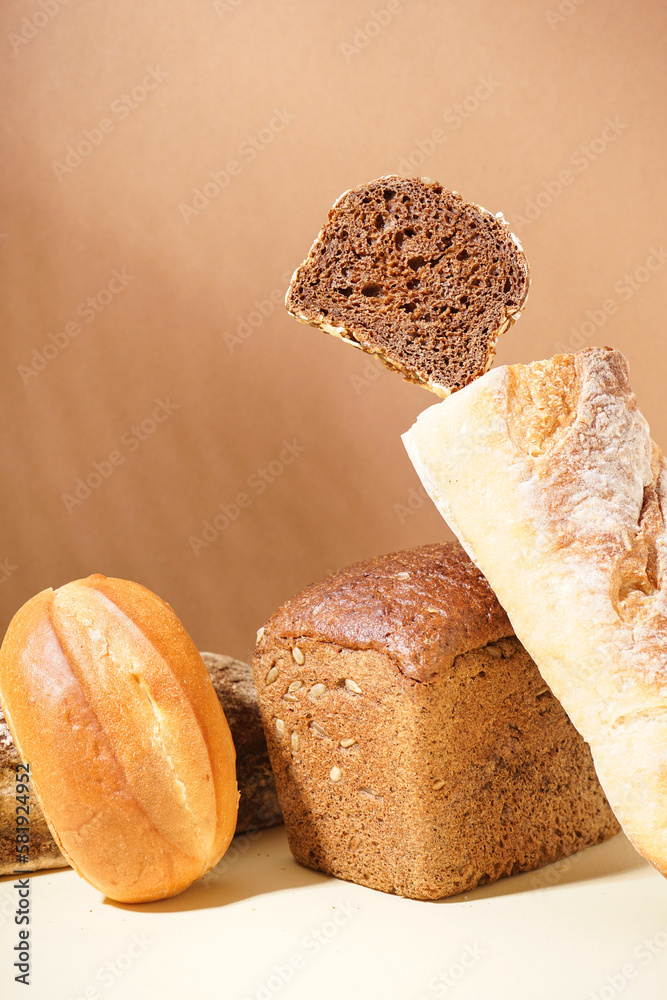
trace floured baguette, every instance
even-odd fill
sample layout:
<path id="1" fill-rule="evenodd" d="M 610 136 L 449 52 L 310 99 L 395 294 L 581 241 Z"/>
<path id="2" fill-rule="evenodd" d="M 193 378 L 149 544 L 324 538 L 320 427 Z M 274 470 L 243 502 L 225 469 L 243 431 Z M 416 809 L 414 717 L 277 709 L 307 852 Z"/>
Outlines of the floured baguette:
<path id="1" fill-rule="evenodd" d="M 305 262 L 295 271 L 286 299 L 287 310 L 300 321 L 320 328 L 377 357 L 388 367 L 444 397 L 484 373 L 492 363 L 497 338 L 517 319 L 528 293 L 529 269 L 521 248 L 501 214 L 494 215 L 430 179 L 386 176 L 344 193 L 334 205 Z"/>
<path id="2" fill-rule="evenodd" d="M 508 614 L 517 635 L 591 749 L 599 779 L 616 814 L 632 843 L 663 875 L 667 873 L 667 535 L 663 516 L 667 487 L 666 465 L 631 392 L 624 356 L 608 348 L 594 348 L 530 365 L 499 368 L 421 415 L 403 440 L 427 491 L 489 581 Z"/>

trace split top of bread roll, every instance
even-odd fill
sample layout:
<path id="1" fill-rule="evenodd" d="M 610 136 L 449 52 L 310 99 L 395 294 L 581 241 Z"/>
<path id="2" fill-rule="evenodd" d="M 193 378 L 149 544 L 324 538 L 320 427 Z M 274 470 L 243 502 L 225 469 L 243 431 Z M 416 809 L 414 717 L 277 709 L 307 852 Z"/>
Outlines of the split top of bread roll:
<path id="1" fill-rule="evenodd" d="M 302 322 L 318 327 L 379 358 L 386 366 L 444 397 L 485 372 L 494 358 L 496 340 L 518 318 L 527 297 L 530 271 L 520 245 L 500 213 L 496 216 L 429 179 L 389 175 L 346 192 L 335 203 L 306 260 L 294 274 L 286 299 L 287 310 Z"/>
<path id="2" fill-rule="evenodd" d="M 496 369 L 455 395 L 422 413 L 403 441 L 428 492 L 490 584 L 508 614 L 517 635 L 592 750 L 597 773 L 615 813 L 633 844 L 662 874 L 667 874 L 667 533 L 663 514 L 667 500 L 667 467 L 630 390 L 626 359 L 609 348 L 595 348 L 545 361 Z"/>
<path id="3" fill-rule="evenodd" d="M 228 726 L 204 663 L 179 619 L 165 602 L 139 584 L 95 575 L 60 588 L 41 592 L 19 610 L 10 624 L 0 652 L 0 690 L 2 706 L 19 753 L 29 763 L 32 782 L 59 849 L 78 873 L 113 900 L 142 903 L 179 893 L 218 862 L 233 836 L 238 808 L 234 747 Z"/>

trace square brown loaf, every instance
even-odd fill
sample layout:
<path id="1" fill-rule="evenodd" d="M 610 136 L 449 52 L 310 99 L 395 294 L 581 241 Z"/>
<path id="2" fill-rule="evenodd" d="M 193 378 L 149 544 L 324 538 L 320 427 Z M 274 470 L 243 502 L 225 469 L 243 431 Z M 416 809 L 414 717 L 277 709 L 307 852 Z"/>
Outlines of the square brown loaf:
<path id="1" fill-rule="evenodd" d="M 258 634 L 254 668 L 262 718 L 291 850 L 298 862 L 341 878 L 411 898 L 432 899 L 459 893 L 486 882 L 546 864 L 615 835 L 620 829 L 598 782 L 588 748 L 540 676 L 532 659 L 514 636 L 507 617 L 486 582 L 458 544 L 434 544 L 359 563 L 311 586 L 281 607 Z"/>

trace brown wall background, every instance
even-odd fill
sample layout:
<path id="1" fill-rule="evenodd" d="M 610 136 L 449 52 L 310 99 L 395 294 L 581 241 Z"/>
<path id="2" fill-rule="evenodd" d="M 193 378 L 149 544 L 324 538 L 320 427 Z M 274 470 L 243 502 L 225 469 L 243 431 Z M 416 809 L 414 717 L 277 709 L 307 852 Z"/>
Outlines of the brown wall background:
<path id="1" fill-rule="evenodd" d="M 172 603 L 200 647 L 249 657 L 256 629 L 282 601 L 312 581 L 351 561 L 450 535 L 420 489 L 398 436 L 435 397 L 382 370 L 365 356 L 288 318 L 281 305 L 286 275 L 303 258 L 335 198 L 345 189 L 384 173 L 425 173 L 510 219 L 532 263 L 532 290 L 522 321 L 499 344 L 498 363 L 528 361 L 587 344 L 612 344 L 627 354 L 638 399 L 658 441 L 667 442 L 663 316 L 667 288 L 665 172 L 665 8 L 661 3 L 612 0 L 446 0 L 339 0 L 335 3 L 256 0 L 113 0 L 10 0 L 0 14 L 3 157 L 0 232 L 2 291 L 1 439 L 0 628 L 35 591 L 95 572 L 139 580 Z M 189 540 L 241 491 L 250 505 L 197 555 Z M 62 501 L 114 451 L 117 464 L 80 505 Z M 232 160 L 240 165 L 196 211 L 182 209 Z M 160 424 L 146 423 L 160 399 L 173 410 Z M 260 495 L 255 474 L 267 466 L 277 474 Z M 280 468 L 283 441 L 296 442 L 297 458 Z"/>

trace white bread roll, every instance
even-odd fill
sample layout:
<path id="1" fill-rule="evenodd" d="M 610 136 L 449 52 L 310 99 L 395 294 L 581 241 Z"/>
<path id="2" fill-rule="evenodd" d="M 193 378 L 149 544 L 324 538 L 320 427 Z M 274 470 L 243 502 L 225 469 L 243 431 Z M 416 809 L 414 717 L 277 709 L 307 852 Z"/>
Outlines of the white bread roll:
<path id="1" fill-rule="evenodd" d="M 80 875 L 112 899 L 129 903 L 155 900 L 179 893 L 218 862 L 234 834 L 238 803 L 234 749 L 231 734 L 204 663 L 180 621 L 166 602 L 136 583 L 96 575 L 39 594 L 22 607 L 11 622 L 0 651 L 0 690 L 5 717 L 22 758 L 29 763 L 32 782 L 58 847 Z"/>
<path id="2" fill-rule="evenodd" d="M 424 486 L 490 584 L 506 610 L 517 635 L 591 749 L 598 776 L 615 813 L 633 844 L 663 875 L 667 875 L 667 536 L 663 515 L 667 502 L 667 467 L 631 392 L 624 356 L 608 348 L 593 348 L 526 366 L 499 367 L 420 415 L 403 440 Z"/>

